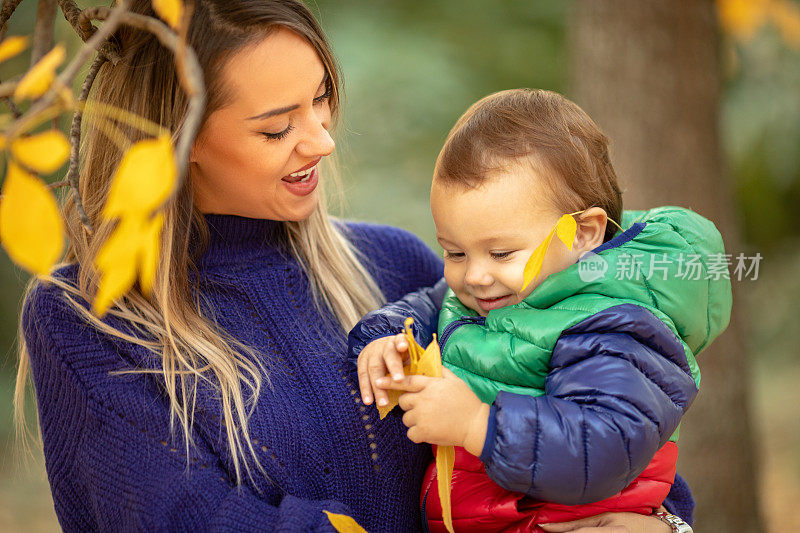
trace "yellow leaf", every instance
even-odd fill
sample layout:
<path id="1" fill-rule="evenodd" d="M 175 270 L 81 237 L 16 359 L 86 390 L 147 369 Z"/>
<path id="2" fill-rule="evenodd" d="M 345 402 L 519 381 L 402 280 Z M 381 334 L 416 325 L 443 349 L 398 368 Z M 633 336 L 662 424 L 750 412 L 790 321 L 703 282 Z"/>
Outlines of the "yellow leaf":
<path id="1" fill-rule="evenodd" d="M 559 238 L 567 247 L 571 252 L 577 230 L 577 223 L 572 215 L 566 214 L 560 218 L 556 226 L 556 233 Z"/>
<path id="2" fill-rule="evenodd" d="M 736 39 L 741 40 L 748 40 L 752 38 L 760 27 L 765 23 L 771 0 L 717 0 L 717 7 L 720 24 L 724 31 Z"/>
<path id="3" fill-rule="evenodd" d="M 140 267 L 140 285 L 144 294 L 150 294 L 151 292 L 157 269 L 161 239 L 161 232 L 164 222 L 164 217 L 163 213 L 157 213 L 147 225 L 143 233 Z"/>
<path id="4" fill-rule="evenodd" d="M 540 245 L 532 253 L 525 266 L 523 274 L 523 286 L 521 291 L 524 291 L 529 284 L 537 279 L 543 266 L 545 256 L 556 230 L 556 226 L 554 226 Z"/>
<path id="5" fill-rule="evenodd" d="M 93 303 L 93 312 L 99 316 L 103 316 L 113 302 L 125 294 L 133 285 L 135 281 L 142 240 L 142 224 L 141 220 L 133 218 L 122 219 L 103 245 L 94 260 L 95 265 L 100 273 L 100 282 Z"/>
<path id="6" fill-rule="evenodd" d="M 772 2 L 771 18 L 777 27 L 784 40 L 788 45 L 796 50 L 800 50 L 800 6 L 785 0 Z"/>
<path id="7" fill-rule="evenodd" d="M 3 40 L 0 44 L 0 62 L 6 61 L 8 59 L 17 55 L 27 48 L 29 40 L 28 37 L 20 36 L 11 36 Z"/>
<path id="8" fill-rule="evenodd" d="M 56 200 L 44 182 L 24 170 L 10 160 L 0 205 L 0 238 L 11 259 L 25 269 L 41 275 L 49 273 L 61 254 L 64 246 L 64 229 Z"/>
<path id="9" fill-rule="evenodd" d="M 144 219 L 165 201 L 173 190 L 177 177 L 177 172 L 172 143 L 167 134 L 154 139 L 148 139 L 135 143 L 124 155 L 114 175 L 107 200 L 101 214 L 108 220 L 129 215 Z"/>
<path id="10" fill-rule="evenodd" d="M 367 533 L 365 529 L 358 524 L 352 517 L 346 515 L 333 513 L 326 510 L 322 511 L 327 515 L 331 523 L 338 532 L 343 533 Z"/>
<path id="11" fill-rule="evenodd" d="M 17 160 L 27 167 L 43 174 L 49 174 L 57 170 L 68 158 L 70 150 L 70 144 L 64 135 L 59 130 L 50 130 L 45 132 L 27 137 L 18 138 L 11 143 L 11 152 Z"/>
<path id="12" fill-rule="evenodd" d="M 25 75 L 21 80 L 15 89 L 14 98 L 17 102 L 27 98 L 34 99 L 40 97 L 49 89 L 52 84 L 56 74 L 56 69 L 64 60 L 66 56 L 66 51 L 63 45 L 59 44 L 38 61 Z"/>
<path id="13" fill-rule="evenodd" d="M 152 0 L 152 6 L 160 18 L 170 25 L 173 29 L 178 30 L 183 10 L 183 3 L 179 0 Z"/>
<path id="14" fill-rule="evenodd" d="M 388 413 L 395 407 L 398 405 L 398 400 L 403 391 L 391 390 L 386 390 L 388 397 L 388 401 L 387 405 L 383 406 L 377 406 L 379 414 L 381 420 L 383 420 Z M 408 371 L 409 367 L 404 367 L 404 372 L 406 375 L 410 375 L 410 372 Z M 390 377 L 388 373 L 386 377 Z"/>
<path id="15" fill-rule="evenodd" d="M 452 521 L 451 504 L 451 487 L 455 456 L 454 446 L 437 446 L 435 459 L 436 463 L 437 475 L 438 493 L 442 508 L 442 515 L 445 526 L 450 533 L 454 532 Z"/>

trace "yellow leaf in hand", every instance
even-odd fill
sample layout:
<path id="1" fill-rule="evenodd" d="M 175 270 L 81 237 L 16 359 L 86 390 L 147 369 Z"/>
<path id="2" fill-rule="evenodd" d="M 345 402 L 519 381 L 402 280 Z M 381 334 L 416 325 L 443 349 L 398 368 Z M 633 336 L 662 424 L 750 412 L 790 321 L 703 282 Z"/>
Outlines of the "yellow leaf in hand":
<path id="1" fill-rule="evenodd" d="M 380 419 L 383 420 L 388 413 L 395 407 L 398 405 L 398 400 L 403 391 L 393 390 L 390 389 L 385 391 L 388 397 L 388 403 L 384 406 L 377 405 Z M 404 370 L 406 375 L 409 375 L 408 368 L 409 367 L 405 367 Z M 391 377 L 387 375 L 388 379 Z"/>
<path id="2" fill-rule="evenodd" d="M 0 238 L 11 259 L 25 269 L 41 275 L 48 274 L 63 251 L 64 243 L 64 230 L 57 203 L 49 188 L 38 178 L 28 173 L 10 160 L 0 202 Z"/>
<path id="3" fill-rule="evenodd" d="M 134 144 L 124 155 L 114 175 L 108 197 L 102 213 L 107 220 L 128 215 L 143 219 L 151 213 L 169 197 L 176 183 L 177 173 L 172 143 L 168 135 L 163 135 L 157 138 L 143 140 Z"/>
<path id="4" fill-rule="evenodd" d="M 160 18 L 176 30 L 179 28 L 180 21 L 183 11 L 183 4 L 181 0 L 152 0 L 152 6 Z"/>
<path id="5" fill-rule="evenodd" d="M 56 74 L 56 69 L 64 60 L 66 56 L 66 51 L 63 45 L 59 44 L 38 61 L 25 75 L 20 81 L 17 86 L 14 93 L 14 100 L 20 101 L 26 98 L 34 99 L 40 97 L 49 89 L 52 84 Z"/>
<path id="6" fill-rule="evenodd" d="M 438 493 L 442 508 L 442 514 L 445 526 L 450 533 L 454 532 L 452 521 L 451 504 L 451 486 L 455 455 L 454 446 L 437 446 L 435 459 L 437 472 L 437 477 Z"/>
<path id="7" fill-rule="evenodd" d="M 365 529 L 361 526 L 351 517 L 346 515 L 333 513 L 326 510 L 322 511 L 327 515 L 331 523 L 339 533 L 367 533 Z"/>
<path id="8" fill-rule="evenodd" d="M 18 36 L 11 36 L 3 40 L 0 44 L 0 62 L 6 61 L 8 59 L 17 55 L 27 48 L 29 40 L 28 37 Z"/>
<path id="9" fill-rule="evenodd" d="M 64 134 L 57 130 L 50 130 L 45 132 L 27 137 L 18 138 L 11 143 L 11 150 L 13 157 L 27 167 L 43 174 L 49 174 L 61 167 L 68 158 L 70 150 L 70 145 Z"/>
<path id="10" fill-rule="evenodd" d="M 556 226 L 556 233 L 559 238 L 567 247 L 571 252 L 577 230 L 577 223 L 572 215 L 566 214 L 560 218 Z"/>

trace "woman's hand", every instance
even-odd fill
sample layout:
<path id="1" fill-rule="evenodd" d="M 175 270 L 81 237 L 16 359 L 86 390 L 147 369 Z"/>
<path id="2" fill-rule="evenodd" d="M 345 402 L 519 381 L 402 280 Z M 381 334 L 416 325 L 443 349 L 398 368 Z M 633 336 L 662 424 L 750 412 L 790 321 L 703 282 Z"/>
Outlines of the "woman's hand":
<path id="1" fill-rule="evenodd" d="M 549 533 L 562 533 L 566 532 L 575 533 L 671 533 L 671 527 L 654 516 L 643 515 L 634 513 L 605 513 L 596 516 L 569 522 L 539 525 L 543 530 Z"/>
<path id="2" fill-rule="evenodd" d="M 399 405 L 405 412 L 401 421 L 409 428 L 407 434 L 409 439 L 416 443 L 423 442 L 445 446 L 461 446 L 474 455 L 479 456 L 483 448 L 488 425 L 490 406 L 482 402 L 464 381 L 447 369 L 443 367 L 443 377 L 439 378 L 416 375 L 408 376 L 398 383 L 383 377 L 377 381 L 377 385 L 384 388 L 405 391 L 399 398 Z"/>
<path id="3" fill-rule="evenodd" d="M 378 379 L 384 378 L 389 373 L 394 381 L 401 381 L 405 375 L 403 370 L 404 362 L 408 360 L 408 343 L 403 333 L 397 335 L 381 338 L 369 343 L 358 356 L 357 363 L 359 383 L 362 399 L 365 405 L 371 404 L 373 395 L 379 406 L 385 406 L 388 402 L 388 395 L 384 390 L 376 385 Z"/>

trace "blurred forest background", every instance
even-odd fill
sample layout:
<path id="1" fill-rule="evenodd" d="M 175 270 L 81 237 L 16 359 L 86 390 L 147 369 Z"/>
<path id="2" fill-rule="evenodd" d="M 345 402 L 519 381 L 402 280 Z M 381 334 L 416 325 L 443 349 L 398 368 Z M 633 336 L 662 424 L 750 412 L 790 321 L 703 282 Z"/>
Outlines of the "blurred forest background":
<path id="1" fill-rule="evenodd" d="M 336 136 L 344 186 L 343 216 L 395 225 L 415 232 L 436 248 L 428 204 L 429 180 L 438 150 L 451 125 L 472 102 L 492 92 L 513 87 L 545 88 L 566 94 L 589 112 L 612 139 L 614 161 L 630 208 L 671 202 L 692 207 L 718 223 L 730 254 L 762 255 L 758 278 L 734 282 L 734 317 L 731 327 L 699 360 L 705 381 L 684 426 L 679 470 L 689 481 L 698 499 L 696 531 L 800 531 L 800 515 L 794 511 L 800 498 L 800 373 L 796 323 L 800 315 L 800 245 L 794 216 L 800 201 L 800 1 L 788 0 L 596 0 L 561 2 L 538 0 L 484 2 L 459 0 L 318 0 L 314 5 L 345 74 L 345 106 Z M 11 402 L 16 364 L 16 335 L 21 289 L 28 276 L 0 252 L 0 531 L 52 531 L 58 529 L 40 454 L 26 464 L 14 448 Z M 8 35 L 31 34 L 36 11 L 33 0 L 26 0 L 12 17 Z M 81 43 L 64 19 L 58 19 L 56 37 L 74 51 Z M 7 80 L 27 67 L 27 57 L 18 57 L 1 65 L 0 79 Z M 77 2 L 82 8 L 107 2 Z"/>

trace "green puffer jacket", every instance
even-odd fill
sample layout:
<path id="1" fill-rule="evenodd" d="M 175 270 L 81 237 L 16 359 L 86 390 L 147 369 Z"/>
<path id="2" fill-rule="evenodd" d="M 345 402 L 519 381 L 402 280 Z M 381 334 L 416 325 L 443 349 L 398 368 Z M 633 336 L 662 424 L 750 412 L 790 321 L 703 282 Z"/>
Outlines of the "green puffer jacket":
<path id="1" fill-rule="evenodd" d="M 518 304 L 491 311 L 485 319 L 459 302 L 451 290 L 447 293 L 439 318 L 439 332 L 443 363 L 466 382 L 483 401 L 491 404 L 500 390 L 537 397 L 545 393 L 547 376 L 552 371 L 551 356 L 563 333 L 598 313 L 620 307 L 624 311 L 608 319 L 612 331 L 615 322 L 630 322 L 629 304 L 646 309 L 675 334 L 679 340 L 695 383 L 699 386 L 700 374 L 695 358 L 728 325 L 732 301 L 722 239 L 714 224 L 690 210 L 677 207 L 663 207 L 647 211 L 625 211 L 621 227 L 628 229 L 566 269 L 550 276 L 524 300 Z"/>

